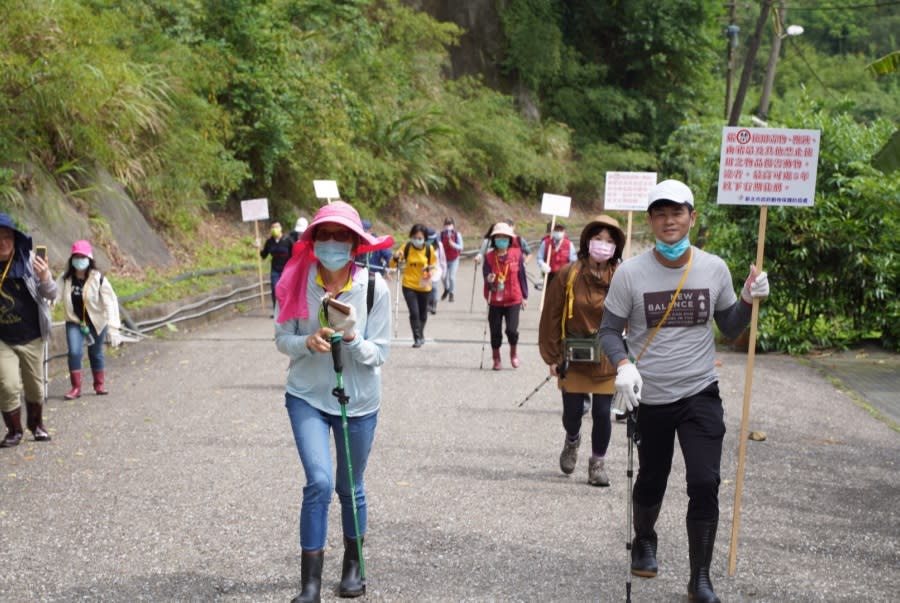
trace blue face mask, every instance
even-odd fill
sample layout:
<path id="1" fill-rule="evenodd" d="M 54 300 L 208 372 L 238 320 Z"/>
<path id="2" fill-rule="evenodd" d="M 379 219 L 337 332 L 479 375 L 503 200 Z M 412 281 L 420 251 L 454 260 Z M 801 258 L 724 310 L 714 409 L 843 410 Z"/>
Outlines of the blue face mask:
<path id="1" fill-rule="evenodd" d="M 504 250 L 508 249 L 510 244 L 510 240 L 506 238 L 496 238 L 494 242 L 495 247 L 500 250 Z"/>
<path id="2" fill-rule="evenodd" d="M 321 264 L 328 270 L 334 272 L 346 266 L 351 260 L 351 243 L 341 242 L 330 240 L 325 241 L 319 241 L 314 243 L 314 254 Z"/>
<path id="3" fill-rule="evenodd" d="M 671 261 L 675 260 L 682 256 L 691 246 L 689 236 L 685 236 L 682 240 L 670 245 L 663 242 L 658 239 L 656 241 L 656 249 L 662 256 Z"/>
<path id="4" fill-rule="evenodd" d="M 88 258 L 73 258 L 72 263 L 73 268 L 80 271 L 86 270 L 89 267 L 90 261 Z"/>
<path id="5" fill-rule="evenodd" d="M 424 247 L 425 240 L 421 239 L 411 239 L 411 243 L 415 248 L 420 249 Z"/>

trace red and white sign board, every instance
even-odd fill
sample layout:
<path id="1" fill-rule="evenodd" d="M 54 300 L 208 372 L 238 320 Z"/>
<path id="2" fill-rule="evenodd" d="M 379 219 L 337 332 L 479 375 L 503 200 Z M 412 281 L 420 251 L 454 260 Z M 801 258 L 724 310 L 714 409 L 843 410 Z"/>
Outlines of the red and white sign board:
<path id="1" fill-rule="evenodd" d="M 261 198 L 259 199 L 254 199 L 241 201 L 242 221 L 246 222 L 251 221 L 268 220 L 269 216 L 268 206 L 268 202 L 267 198 Z"/>
<path id="2" fill-rule="evenodd" d="M 814 206 L 817 169 L 821 133 L 817 130 L 724 127 L 721 148 L 717 203 L 735 205 L 759 205 L 809 207 Z"/>
<path id="3" fill-rule="evenodd" d="M 646 211 L 648 207 L 648 192 L 657 182 L 657 172 L 606 172 L 604 199 L 604 210 L 639 211 Z"/>

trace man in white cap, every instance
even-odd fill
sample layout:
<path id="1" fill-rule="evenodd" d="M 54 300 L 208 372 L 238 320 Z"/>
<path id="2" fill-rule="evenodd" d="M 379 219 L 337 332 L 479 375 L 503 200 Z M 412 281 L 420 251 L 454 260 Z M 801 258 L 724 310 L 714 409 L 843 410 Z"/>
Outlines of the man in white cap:
<path id="1" fill-rule="evenodd" d="M 617 370 L 616 384 L 618 402 L 635 415 L 641 440 L 639 448 L 639 468 L 632 496 L 635 535 L 632 547 L 632 574 L 653 578 L 657 573 L 657 537 L 654 527 L 661 507 L 671 467 L 676 432 L 684 458 L 689 501 L 686 518 L 690 561 L 689 599 L 706 603 L 718 602 L 709 574 L 719 515 L 718 494 L 722 445 L 725 427 L 716 371 L 713 321 L 726 336 L 737 337 L 749 323 L 753 298 L 765 298 L 770 291 L 766 274 L 752 265 L 739 297 L 735 293 L 730 270 L 721 258 L 691 246 L 689 234 L 697 219 L 692 191 L 679 180 L 664 180 L 649 191 L 648 222 L 657 242 L 654 248 L 623 263 L 613 276 L 605 303 L 605 311 L 600 330 L 602 348 Z M 622 334 L 627 324 L 630 351 L 638 353 L 636 359 L 628 353 Z"/>

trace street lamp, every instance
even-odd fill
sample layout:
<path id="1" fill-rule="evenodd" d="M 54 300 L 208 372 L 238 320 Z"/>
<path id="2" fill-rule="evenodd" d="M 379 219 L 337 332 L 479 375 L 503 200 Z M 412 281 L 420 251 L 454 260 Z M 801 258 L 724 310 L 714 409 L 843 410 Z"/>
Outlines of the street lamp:
<path id="1" fill-rule="evenodd" d="M 802 35 L 805 29 L 799 25 L 789 25 L 783 33 L 777 33 L 773 38 L 772 44 L 763 90 L 760 99 L 758 114 L 758 119 L 762 122 L 766 123 L 769 106 L 771 92 L 773 85 L 777 61 L 780 53 L 781 42 L 785 37 Z M 784 14 L 784 3 L 782 2 L 779 22 L 783 22 Z"/>

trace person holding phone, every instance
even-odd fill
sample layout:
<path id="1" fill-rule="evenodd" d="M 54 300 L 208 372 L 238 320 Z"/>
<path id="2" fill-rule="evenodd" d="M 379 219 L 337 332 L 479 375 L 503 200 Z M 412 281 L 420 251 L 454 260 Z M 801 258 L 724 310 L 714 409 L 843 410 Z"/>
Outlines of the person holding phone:
<path id="1" fill-rule="evenodd" d="M 339 593 L 341 597 L 356 597 L 365 593 L 364 560 L 360 557 L 367 524 L 367 500 L 363 479 L 374 437 L 381 400 L 381 367 L 388 357 L 391 332 L 391 305 L 389 288 L 379 273 L 370 278 L 367 269 L 354 263 L 354 256 L 392 246 L 392 237 L 374 237 L 366 232 L 355 208 L 337 200 L 321 208 L 299 240 L 277 286 L 275 341 L 277 349 L 290 359 L 285 395 L 286 407 L 306 479 L 300 511 L 301 591 L 293 602 L 308 603 L 320 601 L 329 505 L 335 490 L 340 501 L 344 551 Z M 331 346 L 339 345 L 345 394 L 350 398 L 345 407 L 352 472 L 351 482 L 341 420 L 341 404 L 334 394 L 336 379 Z M 328 436 L 334 437 L 336 452 L 333 458 Z M 353 509 L 354 498 L 357 507 L 358 531 Z M 335 301 L 327 310 L 323 300 Z"/>
<path id="2" fill-rule="evenodd" d="M 23 438 L 21 396 L 23 388 L 27 413 L 27 427 L 33 434 L 35 441 L 49 441 L 51 437 L 42 422 L 42 409 L 44 397 L 43 372 L 44 344 L 49 337 L 51 324 L 50 303 L 58 292 L 47 261 L 33 253 L 31 237 L 19 229 L 8 214 L 0 212 L 0 409 L 7 432 L 0 444 L 0 448 L 17 446 Z"/>
<path id="3" fill-rule="evenodd" d="M 83 346 L 87 344 L 95 394 L 104 395 L 108 394 L 105 384 L 105 360 L 103 344 L 108 334 L 111 347 L 117 347 L 121 344 L 118 299 L 109 280 L 96 268 L 91 245 L 87 240 L 80 240 L 73 243 L 60 290 L 60 301 L 64 303 L 66 335 L 68 350 L 68 366 L 70 375 L 71 389 L 63 396 L 69 400 L 79 398 L 82 392 L 82 372 Z"/>

